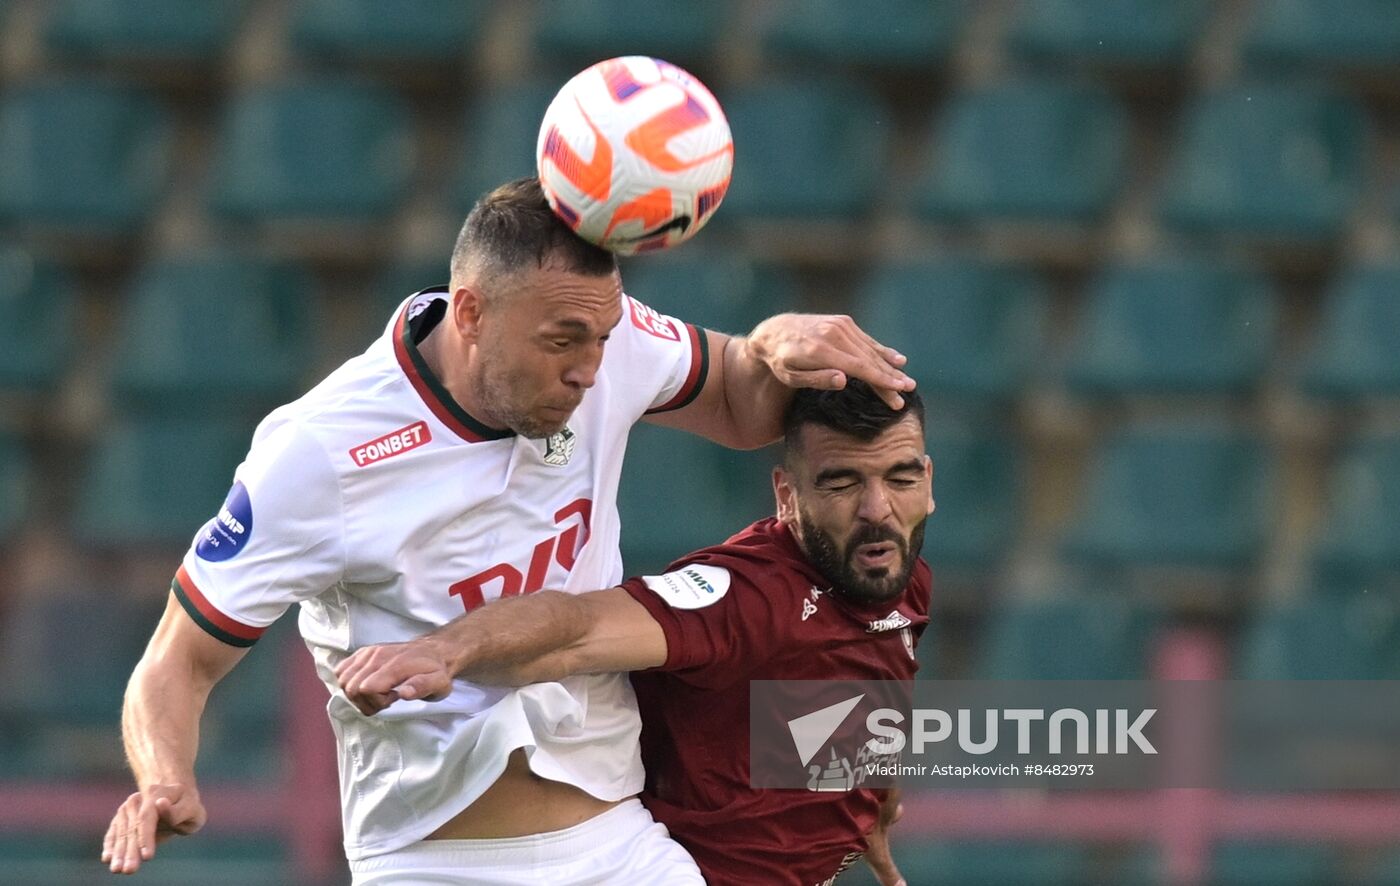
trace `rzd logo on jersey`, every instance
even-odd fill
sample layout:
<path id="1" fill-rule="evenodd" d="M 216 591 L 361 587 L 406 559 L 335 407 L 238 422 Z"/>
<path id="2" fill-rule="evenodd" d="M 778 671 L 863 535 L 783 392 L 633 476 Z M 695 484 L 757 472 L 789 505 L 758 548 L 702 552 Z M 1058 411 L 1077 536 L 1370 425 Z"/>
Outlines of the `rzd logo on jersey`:
<path id="1" fill-rule="evenodd" d="M 650 307 L 628 296 L 631 320 L 637 328 L 656 337 L 675 342 L 681 342 L 680 332 L 675 328 L 675 324 Z"/>
<path id="2" fill-rule="evenodd" d="M 554 522 L 561 526 L 572 519 L 578 520 L 535 545 L 531 558 L 523 573 L 517 565 L 500 563 L 451 585 L 448 593 L 453 596 L 460 596 L 465 610 L 470 611 L 484 604 L 486 587 L 499 581 L 499 598 L 506 598 L 543 589 L 552 561 L 567 571 L 572 570 L 579 552 L 588 539 L 591 513 L 591 499 L 577 499 L 554 513 Z"/>

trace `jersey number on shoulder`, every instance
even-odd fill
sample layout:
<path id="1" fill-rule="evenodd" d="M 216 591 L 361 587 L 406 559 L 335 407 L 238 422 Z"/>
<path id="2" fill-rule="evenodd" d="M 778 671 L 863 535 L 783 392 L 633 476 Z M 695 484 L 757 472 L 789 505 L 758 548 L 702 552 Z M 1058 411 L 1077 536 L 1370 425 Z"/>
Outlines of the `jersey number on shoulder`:
<path id="1" fill-rule="evenodd" d="M 577 517 L 578 521 L 536 544 L 529 562 L 524 571 L 511 563 L 498 564 L 451 585 L 449 595 L 460 596 L 465 610 L 470 611 L 485 603 L 484 590 L 491 582 L 500 581 L 499 597 L 504 598 L 542 590 L 552 560 L 568 571 L 573 568 L 579 551 L 588 539 L 591 513 L 591 499 L 577 499 L 555 513 L 554 522 L 561 527 L 569 518 Z"/>

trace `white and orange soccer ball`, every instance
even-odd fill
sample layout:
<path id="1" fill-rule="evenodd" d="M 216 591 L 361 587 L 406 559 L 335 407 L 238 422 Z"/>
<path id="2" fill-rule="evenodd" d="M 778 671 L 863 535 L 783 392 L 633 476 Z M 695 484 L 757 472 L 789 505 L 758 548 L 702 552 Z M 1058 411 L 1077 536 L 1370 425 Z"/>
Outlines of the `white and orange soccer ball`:
<path id="1" fill-rule="evenodd" d="M 547 109 L 538 138 L 536 155 L 541 185 L 554 211 L 584 239 L 623 255 L 669 248 L 693 236 L 715 212 L 728 188 L 733 162 L 733 145 L 728 123 L 718 102 L 701 82 L 675 65 L 645 56 L 626 56 L 599 62 L 576 75 L 564 85 Z"/>

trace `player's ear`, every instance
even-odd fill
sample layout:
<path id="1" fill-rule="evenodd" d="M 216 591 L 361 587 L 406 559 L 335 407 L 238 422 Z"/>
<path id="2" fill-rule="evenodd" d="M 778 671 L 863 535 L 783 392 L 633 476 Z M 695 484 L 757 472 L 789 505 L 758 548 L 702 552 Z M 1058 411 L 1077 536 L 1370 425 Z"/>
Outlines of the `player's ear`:
<path id="1" fill-rule="evenodd" d="M 776 505 L 776 514 L 780 522 L 791 525 L 797 522 L 797 511 L 796 492 L 791 473 L 781 464 L 774 467 L 772 473 L 772 479 Z"/>
<path id="2" fill-rule="evenodd" d="M 932 491 L 933 487 L 933 465 L 930 455 L 924 454 L 924 465 L 928 488 L 928 498 L 926 508 L 926 514 L 930 515 L 933 514 L 936 506 Z"/>
<path id="3" fill-rule="evenodd" d="M 451 304 L 452 320 L 460 334 L 469 341 L 474 341 L 478 338 L 482 312 L 484 305 L 484 297 L 480 290 L 473 286 L 463 285 L 453 290 Z"/>

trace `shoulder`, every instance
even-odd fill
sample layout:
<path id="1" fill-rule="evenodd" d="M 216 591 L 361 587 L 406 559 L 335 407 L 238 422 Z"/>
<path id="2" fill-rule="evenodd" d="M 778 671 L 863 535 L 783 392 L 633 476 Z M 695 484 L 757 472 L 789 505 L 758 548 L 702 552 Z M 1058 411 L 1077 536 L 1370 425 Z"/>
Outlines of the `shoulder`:
<path id="1" fill-rule="evenodd" d="M 814 571 L 799 554 L 785 530 L 774 518 L 767 518 L 741 530 L 723 543 L 695 551 L 673 564 L 667 572 L 690 569 L 718 575 L 732 587 L 743 591 L 758 590 L 768 599 L 805 596 L 814 582 Z"/>

